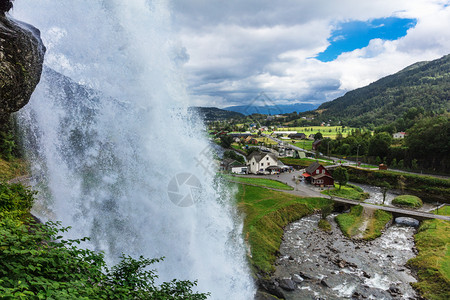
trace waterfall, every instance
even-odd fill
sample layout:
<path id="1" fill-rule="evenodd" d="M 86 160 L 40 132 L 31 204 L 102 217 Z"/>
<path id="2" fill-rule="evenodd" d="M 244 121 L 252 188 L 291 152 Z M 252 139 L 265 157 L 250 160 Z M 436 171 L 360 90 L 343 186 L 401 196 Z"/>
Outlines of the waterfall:
<path id="1" fill-rule="evenodd" d="M 108 263 L 114 264 L 122 252 L 133 256 L 158 257 L 165 256 L 165 261 L 155 266 L 162 280 L 181 279 L 198 280 L 198 291 L 211 292 L 213 299 L 252 299 L 254 288 L 246 261 L 242 235 L 242 223 L 235 210 L 232 194 L 215 175 L 215 166 L 204 126 L 199 118 L 188 113 L 189 100 L 181 71 L 182 65 L 189 57 L 171 29 L 170 5 L 164 1 L 132 0 L 128 1 L 110 0 L 42 0 L 38 1 L 17 1 L 13 16 L 39 27 L 47 50 L 44 71 L 41 80 L 28 105 L 20 112 L 19 119 L 27 152 L 39 197 L 33 212 L 45 220 L 61 220 L 64 226 L 73 226 L 67 235 L 77 238 L 90 235 L 91 241 L 84 246 L 105 252 Z"/>

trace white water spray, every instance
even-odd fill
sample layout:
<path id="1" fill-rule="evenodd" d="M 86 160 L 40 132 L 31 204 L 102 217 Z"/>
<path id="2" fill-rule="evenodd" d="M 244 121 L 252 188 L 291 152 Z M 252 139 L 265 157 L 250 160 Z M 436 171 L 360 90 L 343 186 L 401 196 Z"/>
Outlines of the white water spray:
<path id="1" fill-rule="evenodd" d="M 187 113 L 188 99 L 179 68 L 186 56 L 170 29 L 170 11 L 165 1 L 134 0 L 130 1 L 54 0 L 17 1 L 14 16 L 39 28 L 47 48 L 46 69 L 32 99 L 20 115 L 34 175 L 39 178 L 40 201 L 34 209 L 41 218 L 60 220 L 74 228 L 70 234 L 75 237 L 90 236 L 92 241 L 89 247 L 105 251 L 109 262 L 115 262 L 121 252 L 135 256 L 157 257 L 166 256 L 165 261 L 157 267 L 162 280 L 179 279 L 199 280 L 199 291 L 212 292 L 212 299 L 252 299 L 254 290 L 246 263 L 240 226 L 230 199 L 214 180 L 214 170 L 211 166 L 212 158 L 208 151 L 208 142 L 203 136 L 201 122 Z M 187 207 L 174 204 L 175 200 L 169 197 L 168 190 L 173 190 L 169 183 L 183 173 L 191 174 L 201 182 L 201 188 L 193 188 L 195 204 Z"/>

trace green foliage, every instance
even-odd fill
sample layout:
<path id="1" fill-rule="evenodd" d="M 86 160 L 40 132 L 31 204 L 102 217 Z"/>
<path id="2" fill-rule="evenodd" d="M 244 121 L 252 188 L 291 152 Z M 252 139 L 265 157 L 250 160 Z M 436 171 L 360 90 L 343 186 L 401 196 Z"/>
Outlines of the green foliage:
<path id="1" fill-rule="evenodd" d="M 23 215 L 27 214 L 33 205 L 34 201 L 34 196 L 36 193 L 26 188 L 20 184 L 9 184 L 0 182 L 0 212 L 13 212 L 18 215 Z"/>
<path id="2" fill-rule="evenodd" d="M 16 145 L 15 141 L 14 136 L 11 132 L 12 131 L 6 130 L 8 131 L 0 131 L 0 156 L 4 159 L 8 161 L 12 159 L 14 157 L 14 153 L 16 150 Z"/>
<path id="3" fill-rule="evenodd" d="M 393 188 L 404 189 L 405 192 L 420 197 L 423 201 L 430 202 L 435 202 L 437 201 L 447 203 L 449 202 L 448 196 L 450 193 L 450 179 L 432 177 L 430 176 L 410 174 L 391 171 L 373 170 L 365 170 L 348 167 L 349 178 L 351 182 L 362 183 L 371 185 L 382 186 L 386 182 Z"/>
<path id="4" fill-rule="evenodd" d="M 395 130 L 401 130 L 410 124 L 410 120 L 424 114 L 449 110 L 450 88 L 450 54 L 434 61 L 415 64 L 395 74 L 383 78 L 365 87 L 351 91 L 333 101 L 324 103 L 316 110 L 321 112 L 314 115 L 315 119 L 320 121 L 337 120 L 354 127 L 374 125 L 379 126 L 388 124 L 398 119 L 401 115 L 404 122 L 397 122 Z"/>
<path id="5" fill-rule="evenodd" d="M 416 159 L 414 167 L 417 169 L 419 163 L 423 168 L 441 170 L 445 172 L 450 172 L 450 155 L 450 115 L 444 115 L 442 116 L 430 117 L 422 119 L 408 130 L 408 134 L 405 139 L 405 144 L 407 147 L 409 156 Z"/>
<path id="6" fill-rule="evenodd" d="M 103 253 L 80 248 L 76 245 L 89 239 L 64 239 L 61 233 L 66 233 L 69 227 L 61 227 L 60 222 L 49 222 L 45 224 L 36 223 L 35 219 L 26 217 L 32 205 L 34 192 L 30 191 L 18 184 L 0 184 L 0 191 L 0 272 L 0 294 L 3 299 L 180 299 L 206 299 L 208 294 L 194 292 L 192 288 L 196 285 L 196 282 L 174 280 L 170 282 L 165 282 L 158 286 L 154 283 L 157 277 L 156 270 L 148 270 L 148 266 L 163 259 L 146 259 L 142 257 L 138 259 L 123 255 L 120 263 L 109 270 L 106 266 Z"/>
<path id="7" fill-rule="evenodd" d="M 406 206 L 414 208 L 417 208 L 422 207 L 423 204 L 421 199 L 418 197 L 411 195 L 400 195 L 402 196 L 398 196 L 392 200 L 392 204 L 400 206 Z"/>
<path id="8" fill-rule="evenodd" d="M 385 132 L 381 132 L 374 135 L 370 140 L 369 145 L 368 154 L 372 156 L 386 157 L 389 153 L 389 148 L 392 142 L 392 138 L 391 135 Z"/>
<path id="9" fill-rule="evenodd" d="M 245 158 L 242 156 L 238 154 L 233 151 L 229 150 L 228 150 L 224 152 L 224 158 L 228 158 L 233 159 L 243 164 L 245 163 Z"/>
<path id="10" fill-rule="evenodd" d="M 333 177 L 339 184 L 339 188 L 340 190 L 342 185 L 346 185 L 349 179 L 349 176 L 346 168 L 342 167 L 337 167 L 337 168 L 333 170 Z"/>
<path id="11" fill-rule="evenodd" d="M 220 141 L 223 148 L 227 148 L 225 149 L 231 148 L 231 144 L 233 143 L 233 139 L 232 136 L 228 135 L 221 135 L 220 137 Z"/>
<path id="12" fill-rule="evenodd" d="M 320 219 L 318 223 L 318 227 L 322 230 L 327 232 L 331 231 L 332 227 L 331 229 L 331 224 L 325 219 Z"/>
<path id="13" fill-rule="evenodd" d="M 323 136 L 321 132 L 317 132 L 314 136 L 314 139 L 317 140 L 323 139 Z"/>
<path id="14" fill-rule="evenodd" d="M 423 298 L 436 300 L 441 299 L 450 299 L 450 251 L 448 250 L 450 243 L 450 222 L 436 219 L 423 221 L 415 237 L 415 243 L 419 253 L 416 257 L 408 261 L 408 266 L 416 270 L 419 282 L 412 284 L 420 293 Z M 440 209 L 439 212 L 450 215 L 450 209 Z"/>

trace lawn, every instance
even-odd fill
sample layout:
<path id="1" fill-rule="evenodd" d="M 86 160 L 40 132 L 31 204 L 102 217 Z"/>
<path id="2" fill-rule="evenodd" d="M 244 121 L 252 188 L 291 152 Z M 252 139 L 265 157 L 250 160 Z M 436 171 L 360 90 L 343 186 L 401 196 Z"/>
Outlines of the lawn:
<path id="1" fill-rule="evenodd" d="M 228 175 L 224 175 L 224 178 L 231 181 L 238 182 L 246 184 L 251 184 L 260 186 L 265 187 L 278 189 L 283 190 L 293 190 L 294 188 L 283 183 L 279 181 L 264 178 L 242 177 L 232 176 Z"/>
<path id="2" fill-rule="evenodd" d="M 308 136 L 311 134 L 315 134 L 318 132 L 322 133 L 323 137 L 329 137 L 333 139 L 335 139 L 338 134 L 338 133 L 342 133 L 344 137 L 351 133 L 351 129 L 355 130 L 358 128 L 352 128 L 348 127 L 342 128 L 342 126 L 328 126 L 330 127 L 322 126 L 310 126 L 306 127 L 297 127 L 279 128 L 275 130 L 278 131 L 296 131 L 299 133 L 304 133 Z"/>
<path id="3" fill-rule="evenodd" d="M 307 167 L 318 160 L 315 159 L 307 158 L 298 159 L 294 158 L 280 158 L 280 162 L 281 160 L 284 164 L 292 166 L 297 166 L 301 168 L 303 168 Z M 333 163 L 320 161 L 320 165 L 321 164 L 325 166 L 334 164 Z"/>
<path id="4" fill-rule="evenodd" d="M 290 144 L 295 145 L 293 146 L 299 147 L 303 149 L 311 151 L 312 149 L 312 145 L 314 141 L 310 140 L 303 140 L 299 141 L 295 141 L 294 143 L 290 142 Z"/>
<path id="5" fill-rule="evenodd" d="M 251 250 L 251 257 L 249 258 L 254 271 L 266 275 L 271 274 L 274 270 L 274 264 L 281 242 L 284 231 L 284 227 L 290 223 L 312 213 L 319 209 L 332 205 L 330 200 L 322 198 L 302 198 L 286 193 L 253 186 L 238 184 L 238 192 L 236 196 L 238 208 L 245 215 L 243 232 L 246 241 L 249 245 Z"/>
<path id="6" fill-rule="evenodd" d="M 427 299 L 450 299 L 450 222 L 448 221 L 435 219 L 423 221 L 415 237 L 415 244 L 419 252 L 416 257 L 408 261 L 408 265 L 417 271 L 418 281 L 412 285 L 420 292 L 421 296 Z M 450 205 L 443 208 L 439 209 L 439 214 L 444 215 L 450 215 Z"/>
<path id="7" fill-rule="evenodd" d="M 339 185 L 335 183 L 334 188 L 334 189 L 322 191 L 321 193 L 328 196 L 334 196 L 343 198 L 348 199 L 362 201 L 368 198 L 369 194 L 364 192 L 361 188 L 350 184 L 343 186 L 339 190 Z"/>

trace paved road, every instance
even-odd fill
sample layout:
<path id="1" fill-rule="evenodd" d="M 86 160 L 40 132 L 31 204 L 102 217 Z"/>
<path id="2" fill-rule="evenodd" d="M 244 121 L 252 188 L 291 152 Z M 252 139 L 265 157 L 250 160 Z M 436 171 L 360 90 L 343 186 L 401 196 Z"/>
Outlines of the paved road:
<path id="1" fill-rule="evenodd" d="M 266 178 L 280 181 L 294 188 L 295 189 L 291 191 L 287 191 L 283 190 L 283 192 L 289 193 L 297 196 L 304 197 L 327 197 L 319 192 L 319 191 L 313 188 L 308 184 L 304 182 L 297 183 L 293 180 L 294 176 L 297 177 L 303 174 L 303 169 L 299 171 L 294 171 L 290 173 L 282 173 L 278 175 L 250 175 L 238 176 L 241 177 Z M 395 214 L 399 214 L 413 218 L 420 219 L 440 219 L 450 221 L 450 216 L 435 215 L 431 213 L 406 209 L 390 206 L 384 206 L 367 203 L 362 202 L 354 200 L 346 199 L 338 197 L 334 197 L 331 199 L 337 202 L 346 203 L 352 205 L 360 205 L 367 208 L 374 209 L 379 209 L 390 212 Z"/>

